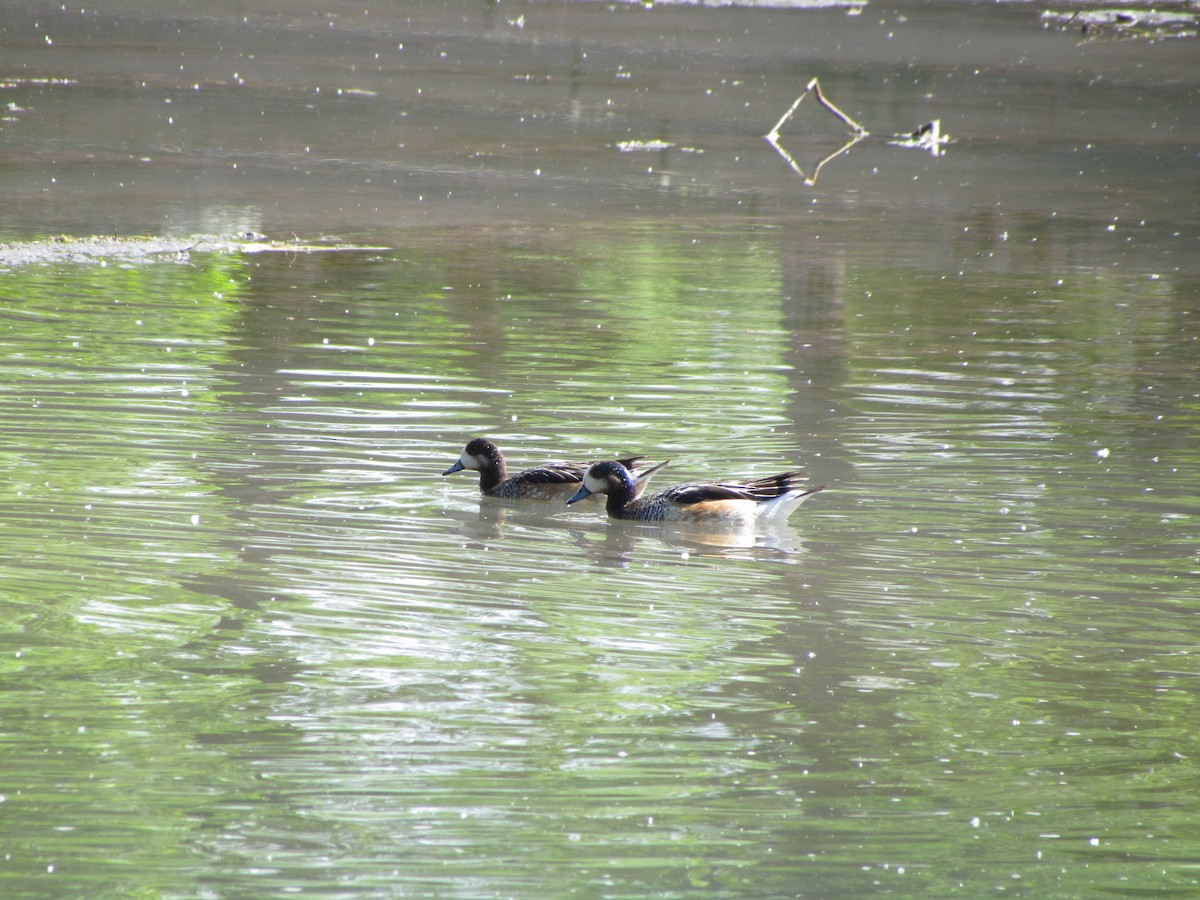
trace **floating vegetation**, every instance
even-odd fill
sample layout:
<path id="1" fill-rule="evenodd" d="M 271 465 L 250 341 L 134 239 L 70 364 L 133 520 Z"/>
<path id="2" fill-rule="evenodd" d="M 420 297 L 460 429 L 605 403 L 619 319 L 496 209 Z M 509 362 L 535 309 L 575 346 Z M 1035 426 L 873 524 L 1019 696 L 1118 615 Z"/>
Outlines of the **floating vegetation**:
<path id="1" fill-rule="evenodd" d="M 12 78 L 0 78 L 0 90 L 11 89 L 28 86 L 69 86 L 79 84 L 76 80 L 58 77 Z"/>
<path id="2" fill-rule="evenodd" d="M 673 143 L 655 139 L 647 141 L 635 140 L 618 142 L 617 147 L 621 152 L 654 151 L 666 150 L 675 146 Z"/>
<path id="3" fill-rule="evenodd" d="M 1154 40 L 1169 38 L 1195 38 L 1200 31 L 1200 15 L 1194 7 L 1184 7 L 1174 11 L 1122 7 L 1106 9 L 1080 10 L 1071 12 L 1047 10 L 1041 16 L 1045 27 L 1056 27 L 1064 31 L 1076 29 L 1087 40 L 1110 38 L 1130 38 Z"/>
<path id="4" fill-rule="evenodd" d="M 624 153 L 633 152 L 653 152 L 676 148 L 675 143 L 655 139 L 645 141 L 641 140 L 634 140 L 618 142 L 616 146 L 619 151 Z M 677 147 L 679 152 L 702 154 L 705 150 L 688 146 Z"/>
<path id="5" fill-rule="evenodd" d="M 76 237 L 63 235 L 39 240 L 0 243 L 0 268 L 67 263 L 107 265 L 111 263 L 128 266 L 165 262 L 186 263 L 192 253 L 227 254 L 344 252 L 349 251 L 382 251 L 390 248 L 357 245 L 322 239 L 314 242 L 288 241 L 274 241 L 252 231 L 234 235 L 196 235 L 181 239 L 157 237 Z"/>
<path id="6" fill-rule="evenodd" d="M 23 78 L 0 77 L 0 91 L 32 87 L 72 86 L 79 83 L 69 78 L 49 77 Z M 18 122 L 18 114 L 28 112 L 27 108 L 21 106 L 16 102 L 8 102 L 4 108 L 5 115 L 0 116 L 0 122 Z"/>

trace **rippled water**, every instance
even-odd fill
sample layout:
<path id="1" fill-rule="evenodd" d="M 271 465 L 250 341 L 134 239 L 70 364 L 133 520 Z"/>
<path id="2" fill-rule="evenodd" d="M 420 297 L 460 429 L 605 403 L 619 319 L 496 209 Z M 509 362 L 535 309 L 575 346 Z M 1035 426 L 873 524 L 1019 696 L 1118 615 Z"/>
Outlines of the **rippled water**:
<path id="1" fill-rule="evenodd" d="M 336 253 L 203 253 L 1 264 L 0 327 L 0 892 L 5 896 L 975 896 L 1191 895 L 1197 888 L 1195 688 L 1200 594 L 1197 208 L 1178 180 L 1194 163 L 1176 42 L 1079 42 L 1009 7 L 804 12 L 563 4 L 400 6 L 369 21 L 275 11 L 243 32 L 220 16 L 183 22 L 223 37 L 214 71 L 259 37 L 244 94 L 231 90 L 162 169 L 177 176 L 262 148 L 234 204 L 215 175 L 109 183 L 158 139 L 142 128 L 98 130 L 87 153 L 63 159 L 46 118 L 70 137 L 77 98 L 41 87 L 0 131 L 0 178 L 25 204 L 0 210 L 5 238 L 28 246 L 76 214 L 128 235 L 191 197 L 197 207 L 162 227 L 169 236 L 206 224 L 311 240 L 330 232 L 379 249 Z M 655 484 L 805 468 L 827 487 L 780 529 L 730 533 L 607 522 L 596 509 L 482 502 L 469 473 L 440 477 L 473 435 L 492 436 L 514 465 L 635 453 L 673 461 Z M 878 134 L 936 111 L 959 140 L 942 159 L 868 140 L 827 165 L 807 188 L 752 130 L 795 98 L 794 34 L 843 42 L 844 68 L 820 73 L 826 90 Z M 114 18 L 58 20 L 54 45 L 18 14 L 4 35 L 27 80 L 54 70 L 150 119 L 162 110 L 103 70 L 126 71 Z M 243 114 L 333 71 L 379 92 L 377 113 L 410 107 L 410 146 L 361 111 L 297 105 L 261 129 Z M 167 80 L 178 49 L 192 66 L 194 32 L 148 16 L 145 67 Z M 305 110 L 332 118 L 316 179 L 290 172 Z M 532 88 L 559 116 L 532 133 L 511 123 Z M 687 102 L 697 81 L 726 87 L 718 122 Z M 403 32 L 413 63 L 354 69 Z M 662 137 L 697 152 L 621 152 L 615 140 Z M 97 56 L 68 72 L 46 47 L 89 44 Z M 1029 130 L 1027 141 L 993 141 L 994 108 Z M 986 84 L 962 66 L 987 28 Z M 1077 159 L 1090 153 L 1104 174 L 1077 187 Z M 1119 64 L 1124 81 L 1087 83 L 1086 70 Z M 1161 123 L 1144 141 L 1120 130 L 1143 115 Z M 574 63 L 588 73 L 551 100 Z M 481 175 L 462 162 L 488 145 Z M 731 83 L 753 68 L 752 93 Z"/>

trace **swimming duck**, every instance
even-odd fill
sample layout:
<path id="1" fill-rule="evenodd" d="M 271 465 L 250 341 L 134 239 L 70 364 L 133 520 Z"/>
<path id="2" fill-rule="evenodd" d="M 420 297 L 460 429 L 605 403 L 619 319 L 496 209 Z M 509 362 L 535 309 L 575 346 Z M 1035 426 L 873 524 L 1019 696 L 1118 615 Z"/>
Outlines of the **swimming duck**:
<path id="1" fill-rule="evenodd" d="M 824 486 L 812 488 L 797 485 L 802 473 L 789 472 L 743 482 L 697 482 L 674 486 L 638 499 L 633 475 L 619 460 L 598 462 L 588 468 L 577 491 L 566 501 L 569 505 L 594 494 L 607 494 L 607 513 L 612 518 L 650 522 L 675 522 L 746 525 L 757 522 L 781 523 L 809 496 L 823 490 Z"/>
<path id="2" fill-rule="evenodd" d="M 499 448 L 492 441 L 482 438 L 475 438 L 466 445 L 458 461 L 441 474 L 445 476 L 467 469 L 480 471 L 479 485 L 481 493 L 489 497 L 505 499 L 550 500 L 561 501 L 571 496 L 579 486 L 591 462 L 552 462 L 533 467 L 509 477 L 505 460 Z M 639 496 L 652 476 L 668 464 L 668 460 L 630 475 L 633 488 L 633 497 Z M 642 457 L 637 456 L 619 460 L 620 464 L 628 474 Z"/>

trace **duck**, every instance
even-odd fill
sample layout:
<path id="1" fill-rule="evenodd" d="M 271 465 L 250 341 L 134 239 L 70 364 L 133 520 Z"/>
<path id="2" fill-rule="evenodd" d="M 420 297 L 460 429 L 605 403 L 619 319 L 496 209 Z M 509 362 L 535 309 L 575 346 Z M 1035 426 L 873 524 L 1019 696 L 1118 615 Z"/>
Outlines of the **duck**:
<path id="1" fill-rule="evenodd" d="M 464 470 L 478 470 L 480 491 L 483 496 L 501 499 L 562 501 L 571 496 L 581 484 L 584 475 L 593 463 L 585 462 L 552 462 L 541 464 L 508 477 L 505 458 L 496 444 L 485 438 L 475 438 L 467 443 L 458 460 L 443 472 L 443 477 Z M 634 468 L 644 457 L 635 456 L 617 461 L 631 477 L 633 497 L 640 496 L 653 475 L 669 464 L 670 459 L 639 471 Z"/>
<path id="2" fill-rule="evenodd" d="M 810 487 L 799 484 L 804 474 L 793 471 L 746 481 L 695 482 L 673 486 L 647 496 L 638 497 L 633 475 L 619 459 L 593 463 L 584 474 L 580 486 L 566 502 L 572 504 L 595 494 L 607 494 L 606 509 L 610 518 L 646 522 L 668 522 L 736 525 L 775 524 L 784 522 L 797 507 L 814 494 L 824 490 L 825 486 Z"/>

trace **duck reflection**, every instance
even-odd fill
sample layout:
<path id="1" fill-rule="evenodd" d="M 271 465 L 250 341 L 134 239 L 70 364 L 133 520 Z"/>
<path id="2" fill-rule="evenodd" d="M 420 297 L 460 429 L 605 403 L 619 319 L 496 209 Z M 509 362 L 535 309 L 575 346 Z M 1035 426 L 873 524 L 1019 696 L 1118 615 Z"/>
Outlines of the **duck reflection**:
<path id="1" fill-rule="evenodd" d="M 766 139 L 794 172 L 802 178 L 807 186 L 814 186 L 821 170 L 827 163 L 847 152 L 868 135 L 864 132 L 854 134 L 839 147 L 821 158 L 811 168 L 811 172 L 806 171 L 787 148 L 779 141 L 778 136 L 767 135 Z"/>
<path id="2" fill-rule="evenodd" d="M 482 549 L 515 536 L 514 528 L 520 531 L 558 531 L 580 550 L 593 565 L 609 568 L 624 568 L 634 563 L 638 554 L 667 548 L 679 551 L 682 557 L 716 557 L 758 559 L 788 557 L 807 551 L 798 530 L 787 524 L 749 526 L 666 523 L 644 523 L 613 520 L 564 510 L 560 503 L 526 501 L 519 504 L 483 497 L 476 508 L 446 511 L 449 517 L 456 520 L 469 549 Z"/>
<path id="3" fill-rule="evenodd" d="M 760 559 L 793 555 L 806 551 L 801 538 L 793 527 L 782 524 L 769 527 L 728 527 L 702 526 L 671 523 L 635 524 L 624 522 L 613 522 L 605 524 L 604 541 L 587 541 L 587 551 L 597 565 L 628 565 L 634 561 L 636 551 L 664 547 L 680 551 L 682 556 Z"/>
<path id="4" fill-rule="evenodd" d="M 446 515 L 458 521 L 463 535 L 473 541 L 484 542 L 496 541 L 505 538 L 505 525 L 527 528 L 561 528 L 569 524 L 563 520 L 565 504 L 560 501 L 523 500 L 518 502 L 482 496 L 475 508 L 456 510 L 447 510 Z"/>

